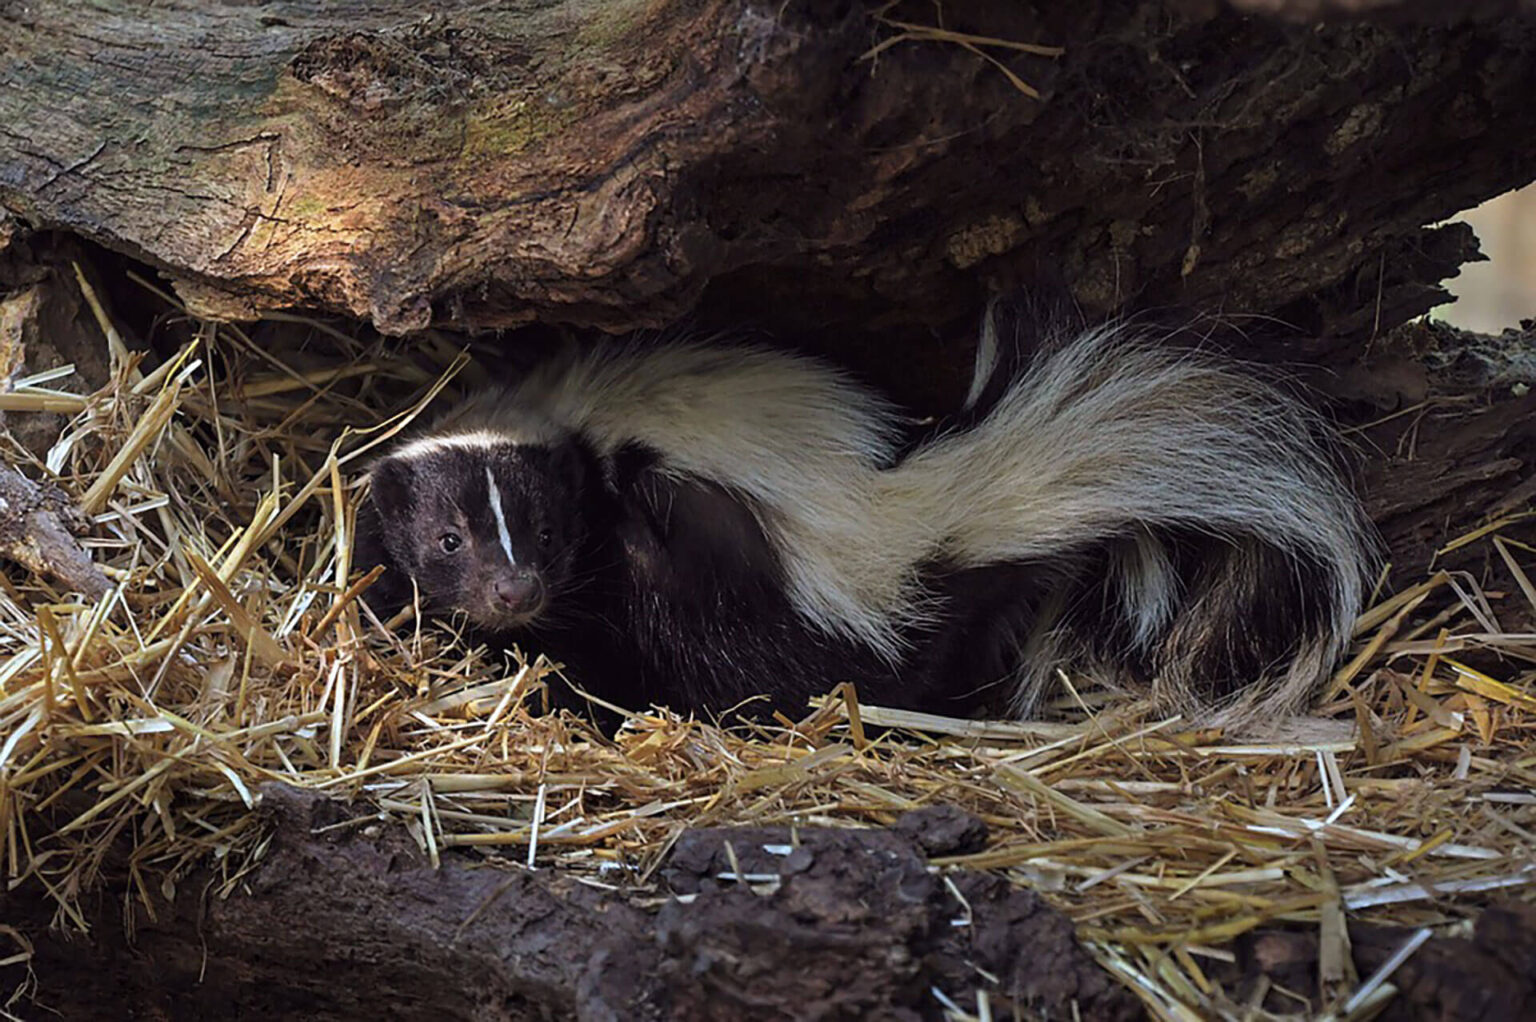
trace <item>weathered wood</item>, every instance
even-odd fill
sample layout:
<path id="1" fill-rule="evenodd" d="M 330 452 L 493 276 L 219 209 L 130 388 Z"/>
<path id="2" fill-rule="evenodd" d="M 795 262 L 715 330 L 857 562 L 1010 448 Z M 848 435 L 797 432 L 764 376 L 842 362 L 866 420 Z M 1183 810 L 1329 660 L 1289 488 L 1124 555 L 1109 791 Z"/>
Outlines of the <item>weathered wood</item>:
<path id="1" fill-rule="evenodd" d="M 55 579 L 68 591 L 80 592 L 91 598 L 100 598 L 110 589 L 110 583 L 73 536 L 85 528 L 85 519 L 62 492 L 47 486 L 39 486 L 0 460 L 0 561 L 13 561 L 36 573 Z"/>
<path id="2" fill-rule="evenodd" d="M 1345 403 L 1354 420 L 1369 425 L 1350 434 L 1358 456 L 1360 490 L 1395 570 L 1394 583 L 1411 584 L 1432 567 L 1472 571 L 1501 590 L 1510 584 L 1506 568 L 1487 544 L 1472 544 L 1443 554 L 1436 551 L 1460 534 L 1526 510 L 1536 498 L 1536 394 L 1529 393 L 1532 369 L 1529 352 L 1536 351 L 1536 331 L 1507 332 L 1500 339 L 1467 333 L 1436 323 L 1413 323 L 1383 338 L 1348 372 L 1315 378 L 1336 398 Z M 1515 521 L 1503 534 L 1524 543 L 1536 540 L 1536 521 Z M 1504 612 L 1519 621 L 1531 620 L 1530 609 L 1517 597 Z"/>
<path id="3" fill-rule="evenodd" d="M 1392 974 L 1389 982 L 1400 991 L 1378 1017 L 1386 1022 L 1422 1019 L 1437 1022 L 1474 1022 L 1497 1019 L 1529 1019 L 1536 1014 L 1536 907 L 1515 900 L 1489 906 L 1478 918 L 1469 937 L 1434 936 Z M 1236 941 L 1237 961 L 1230 965 L 1216 964 L 1212 970 L 1240 1000 L 1253 996 L 1262 975 L 1272 991 L 1261 1003 L 1274 1013 L 1297 1014 L 1296 994 L 1308 995 L 1317 989 L 1319 943 L 1316 930 L 1291 930 L 1266 930 L 1244 935 Z M 1414 936 L 1413 928 L 1362 924 L 1350 928 L 1350 950 L 1359 974 L 1366 977 L 1384 964 Z M 1314 998 L 1311 1011 L 1323 1010 Z"/>
<path id="4" fill-rule="evenodd" d="M 0 455 L 0 562 L 14 562 L 59 582 L 65 589 L 96 598 L 104 595 L 111 585 L 75 538 L 89 523 L 64 492 L 48 484 L 39 485 L 16 469 L 8 455 Z M 48 346 L 39 335 L 44 325 L 61 327 L 59 287 L 39 283 L 0 301 L 0 391 L 10 390 L 14 379 L 30 362 L 33 369 L 78 338 L 59 329 L 58 346 L 46 352 L 36 350 Z M 21 441 L 41 439 L 30 421 L 14 431 Z M 43 427 L 56 433 L 63 422 L 63 416 L 43 414 Z M 0 409 L 0 428 L 9 431 L 12 424 Z"/>
<path id="5" fill-rule="evenodd" d="M 938 1019 L 945 1017 L 934 988 L 968 1004 L 985 987 L 998 1018 L 1033 1009 L 1050 1018 L 1081 1017 L 1113 1022 L 1141 1017 L 1140 1005 L 1077 945 L 1071 922 L 1033 893 L 1014 889 L 1003 879 L 960 870 L 946 879 L 928 871 L 923 855 L 956 850 L 943 840 L 978 832 L 979 822 L 955 810 L 920 810 L 892 831 L 801 828 L 793 856 L 772 856 L 761 846 L 791 841 L 788 829 L 691 831 L 679 841 L 664 871 L 663 898 L 630 899 L 589 887 L 556 872 L 489 867 L 450 852 L 436 870 L 397 824 L 367 826 L 337 803 L 274 786 L 263 794 L 274 837 L 260 864 L 227 895 L 213 872 L 184 877 L 173 900 L 103 897 L 88 910 L 96 932 L 90 949 L 47 936 L 42 925 L 51 908 L 39 884 L 0 894 L 0 911 L 32 941 L 38 1005 L 68 1017 L 328 1019 L 646 1019 L 845 1018 Z M 716 879 L 730 868 L 727 840 L 745 872 L 783 874 L 774 890 Z M 131 913 L 134 945 L 128 950 L 119 914 Z"/>
<path id="6" fill-rule="evenodd" d="M 896 21 L 933 25 L 937 9 L 925 0 L 888 8 L 747 0 L 552 1 L 535 4 L 401 3 L 273 4 L 40 0 L 0 5 L 0 201 L 31 225 L 67 228 L 167 268 L 199 311 L 236 315 L 301 304 L 361 316 L 397 333 L 436 323 L 476 329 L 539 320 L 626 327 L 672 320 L 710 291 L 705 311 L 831 334 L 968 318 L 985 286 L 1046 274 L 1065 278 L 1093 311 L 1131 300 L 1280 316 L 1310 331 L 1357 339 L 1412 316 L 1442 298 L 1437 283 L 1473 251 L 1467 230 L 1425 226 L 1536 176 L 1536 19 L 1503 18 L 1444 23 L 1424 5 L 1341 3 L 1326 6 L 1401 8 L 1419 19 L 1306 26 L 1241 16 L 1217 4 L 1112 0 L 1081 5 L 985 0 L 939 7 L 947 28 L 1003 40 L 1065 47 L 1062 58 L 981 47 L 1044 98 L 1028 99 L 996 64 L 958 43 L 910 39 L 870 52 L 903 32 Z"/>

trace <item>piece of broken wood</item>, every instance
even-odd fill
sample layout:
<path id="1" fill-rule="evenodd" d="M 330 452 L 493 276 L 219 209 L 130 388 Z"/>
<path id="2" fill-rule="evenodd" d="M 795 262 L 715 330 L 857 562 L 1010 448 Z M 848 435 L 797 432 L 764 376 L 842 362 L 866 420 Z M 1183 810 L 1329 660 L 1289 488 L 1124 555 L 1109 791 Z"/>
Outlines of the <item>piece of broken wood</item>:
<path id="1" fill-rule="evenodd" d="M 0 464 L 0 557 L 17 563 L 31 571 L 54 579 L 69 589 L 94 599 L 103 596 L 111 584 L 75 538 L 88 527 L 88 520 L 57 487 L 36 484 L 10 465 Z"/>

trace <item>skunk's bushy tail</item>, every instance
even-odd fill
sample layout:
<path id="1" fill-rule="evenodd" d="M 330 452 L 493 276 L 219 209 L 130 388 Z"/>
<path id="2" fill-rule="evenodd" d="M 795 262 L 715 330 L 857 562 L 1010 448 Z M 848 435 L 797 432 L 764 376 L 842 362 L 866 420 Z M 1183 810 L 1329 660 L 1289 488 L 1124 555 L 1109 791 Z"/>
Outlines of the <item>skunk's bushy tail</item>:
<path id="1" fill-rule="evenodd" d="M 1030 594 L 1029 614 L 998 615 L 991 641 L 1011 643 L 1016 652 L 1015 709 L 1028 714 L 1060 669 L 1089 665 L 1114 677 L 1139 676 L 1163 705 L 1227 724 L 1298 710 L 1341 656 L 1349 639 L 1371 563 L 1371 532 L 1336 463 L 1325 422 L 1277 387 L 1206 353 L 1155 343 L 1124 322 L 1068 333 L 1046 329 L 1033 353 L 1005 329 L 994 308 L 982 333 L 971 421 L 923 445 L 887 476 L 890 503 L 911 508 L 935 531 L 941 563 L 958 571 L 1002 564 L 1039 565 L 1054 591 Z"/>

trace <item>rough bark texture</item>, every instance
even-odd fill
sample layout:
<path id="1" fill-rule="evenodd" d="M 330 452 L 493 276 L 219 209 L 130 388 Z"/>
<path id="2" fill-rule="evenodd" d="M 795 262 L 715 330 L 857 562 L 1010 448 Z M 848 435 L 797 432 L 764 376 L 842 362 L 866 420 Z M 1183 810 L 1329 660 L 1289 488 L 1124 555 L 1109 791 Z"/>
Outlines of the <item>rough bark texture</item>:
<path id="1" fill-rule="evenodd" d="M 663 887 L 660 907 L 645 907 L 549 872 L 495 869 L 452 855 L 435 871 L 404 833 L 395 827 L 333 827 L 346 811 L 330 801 L 270 787 L 263 799 L 276 831 L 262 863 L 228 899 L 213 896 L 210 876 L 185 878 L 173 903 L 157 900 L 150 919 L 133 900 L 103 894 L 96 907 L 93 944 L 79 947 L 42 931 L 50 908 L 32 887 L 0 896 L 4 917 L 33 940 L 39 1004 L 67 1018 L 264 1018 L 305 1020 L 365 1018 L 509 1020 L 567 1018 L 637 1022 L 650 1019 L 939 1019 L 944 1015 L 932 989 L 974 1006 L 976 989 L 988 990 L 995 1017 L 1008 1018 L 1013 1004 L 1057 1019 L 1073 1015 L 1110 1022 L 1142 1017 L 1137 1000 L 1107 977 L 1076 943 L 1071 923 L 1039 898 L 994 877 L 965 872 L 952 877 L 970 912 L 925 865 L 924 855 L 956 851 L 985 830 L 964 814 L 941 808 L 910 814 L 899 830 L 700 830 L 683 835 L 665 866 Z M 731 879 L 729 843 L 744 876 L 779 875 L 781 883 L 748 885 Z M 117 916 L 126 904 L 134 918 L 131 947 Z M 787 856 L 763 848 L 799 843 Z"/>
<path id="2" fill-rule="evenodd" d="M 1435 323 L 1413 323 L 1383 338 L 1355 365 L 1340 373 L 1313 377 L 1357 421 L 1380 420 L 1351 435 L 1363 465 L 1358 479 L 1367 507 L 1393 563 L 1396 583 L 1420 581 L 1429 567 L 1472 571 L 1501 589 L 1511 582 L 1489 544 L 1473 544 L 1437 557 L 1437 549 L 1463 532 L 1527 509 L 1536 498 L 1536 392 L 1536 329 L 1505 332 L 1500 338 L 1466 333 Z M 1528 542 L 1536 539 L 1536 522 L 1515 523 L 1506 535 Z M 1512 600 L 1507 612 L 1523 619 L 1530 616 L 1522 601 Z"/>
<path id="3" fill-rule="evenodd" d="M 111 588 L 109 582 L 75 538 L 87 525 L 86 519 L 61 491 L 34 483 L 11 466 L 0 460 L 0 559 L 14 561 L 31 571 L 55 579 L 66 592 L 80 592 L 90 598 L 100 598 Z"/>
<path id="4" fill-rule="evenodd" d="M 886 9 L 883 23 L 865 5 L 745 0 L 553 0 L 535 5 L 222 3 L 33 2 L 0 4 L 8 26 L 0 66 L 0 200 L 31 225 L 64 227 L 167 268 L 199 309 L 232 314 L 303 304 L 368 318 L 389 332 L 440 324 L 475 328 L 544 320 L 622 327 L 665 322 L 694 307 L 710 284 L 705 310 L 831 336 L 968 317 L 986 286 L 1046 274 L 1066 278 L 1087 308 L 1171 302 L 1287 318 L 1313 333 L 1358 338 L 1403 321 L 1441 298 L 1437 284 L 1474 250 L 1466 229 L 1422 227 L 1536 176 L 1536 20 L 1450 16 L 1425 4 L 1274 1 L 1244 5 L 1293 14 L 1379 8 L 1397 17 L 1314 26 L 1236 14 L 1223 4 L 1114 0 L 1069 4 L 985 0 L 941 6 L 947 28 L 1004 40 L 1065 47 L 1061 59 L 984 47 L 1044 99 L 1028 99 L 999 67 L 957 43 L 907 39 L 867 57 L 873 47 L 937 16 L 926 0 Z"/>
<path id="5" fill-rule="evenodd" d="M 1431 937 L 1389 980 L 1402 992 L 1378 1017 L 1383 1022 L 1431 1019 L 1442 1022 L 1536 1018 L 1536 907 L 1518 901 L 1491 906 L 1477 919 L 1469 938 Z M 1236 942 L 1237 961 L 1233 967 L 1215 970 L 1231 979 L 1239 997 L 1247 997 L 1261 975 L 1288 991 L 1304 993 L 1317 990 L 1318 939 L 1316 932 L 1270 931 L 1244 936 Z M 1350 940 L 1355 967 L 1361 976 L 1370 975 L 1406 943 L 1413 933 L 1412 929 L 1364 925 L 1351 927 Z M 1265 1004 L 1277 1012 L 1295 1012 L 1296 1002 L 1276 993 Z"/>
<path id="6" fill-rule="evenodd" d="M 172 902 L 156 896 L 151 916 L 138 898 L 103 890 L 87 910 L 93 936 L 68 938 L 46 931 L 52 905 L 33 884 L 0 895 L 1 936 L 31 959 L 0 968 L 0 989 L 34 988 L 23 1017 L 184 1019 L 241 1018 L 317 1020 L 362 1018 L 520 1020 L 940 1019 L 936 989 L 967 1008 L 986 989 L 993 1017 L 1076 1017 L 1113 1022 L 1144 1017 L 1137 1000 L 1110 980 L 1075 943 L 1071 923 L 1037 897 L 996 877 L 963 871 L 949 874 L 965 905 L 924 867 L 924 856 L 963 852 L 986 834 L 977 820 L 944 806 L 910 813 L 892 831 L 800 829 L 793 839 L 783 828 L 702 830 L 684 834 L 661 871 L 661 898 L 621 898 L 562 876 L 451 856 L 436 871 L 398 827 L 366 825 L 337 804 L 276 786 L 263 793 L 275 832 L 265 859 L 228 898 L 217 896 L 218 878 L 203 873 L 183 878 Z M 1394 1022 L 1445 1022 L 1529 1018 L 1536 1007 L 1536 907 L 1509 901 L 1486 910 L 1468 938 L 1433 937 L 1392 977 L 1400 992 L 1380 1018 Z M 1239 939 L 1234 964 L 1208 966 L 1232 996 L 1246 999 L 1259 980 L 1306 997 L 1318 990 L 1316 930 L 1270 930 Z M 1351 947 L 1357 973 L 1368 976 L 1409 939 L 1412 929 L 1352 926 Z M 1296 1000 L 1274 992 L 1267 1006 L 1294 1014 Z"/>

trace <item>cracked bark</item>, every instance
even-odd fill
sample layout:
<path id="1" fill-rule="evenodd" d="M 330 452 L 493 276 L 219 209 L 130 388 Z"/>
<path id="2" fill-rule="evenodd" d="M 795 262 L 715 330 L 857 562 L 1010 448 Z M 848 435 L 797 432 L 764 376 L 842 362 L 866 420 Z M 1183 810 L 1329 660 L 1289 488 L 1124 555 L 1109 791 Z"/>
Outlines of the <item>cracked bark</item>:
<path id="1" fill-rule="evenodd" d="M 1038 4 L 984 0 L 945 8 L 946 27 L 997 39 L 1064 46 L 1062 58 L 987 49 L 1044 99 L 1028 100 L 995 65 L 959 45 L 908 40 L 859 59 L 897 31 L 862 5 L 699 0 L 593 5 L 569 0 L 508 9 L 444 2 L 417 4 L 98 4 L 45 0 L 1 7 L 9 22 L 0 82 L 0 201 L 31 225 L 73 230 L 166 269 L 197 310 L 234 317 L 295 305 L 346 313 L 398 333 L 433 324 L 478 329 L 542 320 L 620 328 L 664 323 L 684 313 L 760 321 L 828 343 L 877 330 L 886 345 L 971 316 L 985 288 L 1046 275 L 1067 279 L 1086 308 L 1172 303 L 1283 318 L 1322 338 L 1300 352 L 1309 359 L 1410 318 L 1441 298 L 1438 282 L 1474 251 L 1465 229 L 1423 227 L 1532 178 L 1536 160 L 1536 24 L 1510 4 L 1472 5 L 1466 18 L 1390 0 L 1237 0 L 1237 6 L 1296 16 L 1335 14 L 1324 28 L 1240 14 L 1217 2 Z M 890 8 L 888 19 L 932 23 L 929 3 Z M 1367 8 L 1381 20 L 1337 19 Z"/>
<path id="2" fill-rule="evenodd" d="M 978 821 L 946 808 L 917 811 L 893 831 L 799 828 L 701 830 L 684 834 L 668 859 L 659 898 L 629 898 L 588 887 L 556 872 L 494 867 L 468 856 L 447 855 L 437 870 L 397 825 L 341 826 L 351 811 L 322 797 L 272 785 L 264 790 L 262 810 L 274 828 L 269 850 L 235 892 L 222 895 L 216 873 L 183 877 L 173 902 L 109 892 L 86 905 L 94 936 L 72 943 L 44 932 L 51 905 L 32 887 L 0 894 L 6 920 L 31 935 L 40 1006 L 68 1017 L 372 1019 L 386 1003 L 390 1019 L 562 1019 L 617 1020 L 784 1018 L 943 1019 L 936 987 L 966 1002 L 985 984 L 1000 1018 L 1015 1007 L 1059 1018 L 1072 1014 L 1115 1022 L 1142 1017 L 1137 999 L 1109 979 L 1075 942 L 1070 922 L 1038 897 L 997 878 L 960 870 L 950 878 L 969 909 L 970 927 L 952 923 L 966 909 L 940 876 L 927 871 L 924 855 L 957 850 L 956 841 L 986 833 Z M 726 841 L 747 873 L 782 875 L 774 889 L 718 880 L 729 869 Z M 773 855 L 763 845 L 800 843 L 790 856 Z M 132 915 L 131 947 L 116 915 Z"/>

